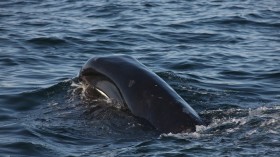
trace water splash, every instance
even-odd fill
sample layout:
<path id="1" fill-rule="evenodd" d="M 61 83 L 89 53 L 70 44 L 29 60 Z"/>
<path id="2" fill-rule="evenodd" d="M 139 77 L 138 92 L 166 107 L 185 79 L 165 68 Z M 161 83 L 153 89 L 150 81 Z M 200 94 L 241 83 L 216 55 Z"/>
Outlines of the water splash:
<path id="1" fill-rule="evenodd" d="M 173 137 L 185 139 L 188 138 L 201 138 L 210 136 L 214 137 L 218 135 L 220 136 L 222 135 L 226 136 L 232 134 L 238 134 L 245 137 L 255 134 L 263 134 L 267 133 L 278 134 L 280 133 L 280 106 L 274 106 L 272 107 L 261 107 L 254 109 L 234 109 L 220 110 L 222 109 L 208 111 L 204 111 L 200 114 L 203 116 L 207 115 L 207 117 L 212 117 L 211 123 L 206 126 L 196 126 L 196 132 L 191 133 L 187 133 L 173 134 L 172 133 L 166 134 L 161 134 L 160 137 Z"/>

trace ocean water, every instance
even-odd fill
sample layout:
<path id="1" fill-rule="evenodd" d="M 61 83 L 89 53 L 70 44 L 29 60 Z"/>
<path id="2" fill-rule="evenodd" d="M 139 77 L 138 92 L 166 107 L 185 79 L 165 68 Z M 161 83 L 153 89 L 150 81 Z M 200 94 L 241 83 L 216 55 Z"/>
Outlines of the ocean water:
<path id="1" fill-rule="evenodd" d="M 0 5 L 0 146 L 0 156 L 50 156 L 172 156 L 279 156 L 280 150 L 280 1 L 276 0 L 257 1 L 249 0 L 181 0 L 101 0 L 97 1 L 77 0 L 23 0 L 1 0 Z M 198 113 L 209 124 L 205 126 L 197 126 L 197 131 L 192 133 L 161 134 L 148 125 L 140 122 L 132 115 L 109 105 L 100 107 L 95 100 L 87 100 L 81 96 L 81 91 L 74 80 L 83 64 L 92 56 L 123 54 L 135 57 L 171 85 Z"/>

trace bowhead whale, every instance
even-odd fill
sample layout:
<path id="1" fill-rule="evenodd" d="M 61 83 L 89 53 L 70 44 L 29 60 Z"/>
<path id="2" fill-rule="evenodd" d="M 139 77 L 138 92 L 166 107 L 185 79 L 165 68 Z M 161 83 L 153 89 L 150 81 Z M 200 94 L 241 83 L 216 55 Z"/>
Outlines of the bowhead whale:
<path id="1" fill-rule="evenodd" d="M 194 109 L 182 98 L 162 79 L 138 61 L 132 57 L 124 55 L 120 55 L 116 56 L 94 57 L 88 60 L 82 68 L 79 74 L 79 79 L 84 83 L 91 86 L 96 89 L 104 95 L 127 106 L 133 115 L 145 119 L 159 131 L 165 133 L 194 132 L 196 125 L 203 125 L 204 123 Z"/>

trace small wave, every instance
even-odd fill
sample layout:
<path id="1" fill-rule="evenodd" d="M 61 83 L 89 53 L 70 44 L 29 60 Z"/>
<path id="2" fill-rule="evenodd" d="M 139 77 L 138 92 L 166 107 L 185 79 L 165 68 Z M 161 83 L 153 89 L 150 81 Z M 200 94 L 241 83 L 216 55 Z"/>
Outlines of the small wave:
<path id="1" fill-rule="evenodd" d="M 6 58 L 4 57 L 0 59 L 0 63 L 2 63 L 0 65 L 7 66 L 14 66 L 19 65 L 15 60 L 11 58 Z"/>
<path id="2" fill-rule="evenodd" d="M 40 142 L 32 142 L 20 141 L 18 142 L 14 142 L 2 145 L 1 143 L 2 147 L 0 150 L 2 149 L 3 152 L 0 153 L 1 155 L 1 153 L 5 152 L 7 154 L 17 154 L 16 156 L 19 154 L 24 154 L 28 156 L 45 156 L 47 152 L 48 155 L 52 154 L 56 157 L 57 154 L 53 154 L 55 152 L 53 152 L 54 147 L 50 148 L 44 144 Z M 4 148 L 6 149 L 3 149 Z"/>
<path id="3" fill-rule="evenodd" d="M 272 70 L 272 72 L 268 72 L 263 74 L 261 74 L 256 78 L 269 79 L 275 79 L 280 80 L 280 72 L 278 71 L 273 72 Z"/>
<path id="4" fill-rule="evenodd" d="M 239 81 L 239 83 L 241 79 L 246 80 L 251 78 L 255 75 L 253 73 L 245 71 L 239 70 L 224 70 L 218 73 L 221 75 L 219 78 L 226 79 L 235 79 Z"/>
<path id="5" fill-rule="evenodd" d="M 221 19 L 212 21 L 211 23 L 214 22 L 212 23 L 217 23 L 217 24 L 219 23 L 225 25 L 243 25 L 258 26 L 273 27 L 277 27 L 277 29 L 280 25 L 280 23 L 271 23 L 270 21 L 270 23 L 266 21 L 258 21 L 253 19 L 240 16 L 231 16 L 229 17 L 224 17 Z"/>
<path id="6" fill-rule="evenodd" d="M 252 73 L 244 71 L 240 71 L 230 70 L 225 70 L 219 73 L 223 75 L 238 76 L 243 76 L 252 75 Z"/>
<path id="7" fill-rule="evenodd" d="M 29 40 L 27 40 L 28 42 L 39 45 L 51 45 L 49 46 L 60 45 L 65 44 L 68 42 L 66 41 L 63 39 L 62 39 L 55 37 L 39 37 L 37 38 L 33 38 Z"/>
<path id="8" fill-rule="evenodd" d="M 44 20 L 29 20 L 21 22 L 21 25 L 25 25 L 39 27 L 43 27 L 47 26 L 51 24 L 51 22 Z"/>
<path id="9" fill-rule="evenodd" d="M 201 69 L 205 69 L 213 67 L 213 66 L 202 63 L 195 62 L 191 63 L 193 62 L 188 63 L 184 61 L 185 62 L 178 62 L 176 63 L 170 62 L 167 64 L 165 65 L 169 65 L 170 68 L 176 70 L 190 70 Z"/>

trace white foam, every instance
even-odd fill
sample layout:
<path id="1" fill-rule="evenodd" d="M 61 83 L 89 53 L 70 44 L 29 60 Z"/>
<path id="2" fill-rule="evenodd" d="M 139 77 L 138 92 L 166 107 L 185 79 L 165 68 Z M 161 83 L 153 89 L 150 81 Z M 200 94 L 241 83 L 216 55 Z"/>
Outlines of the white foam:
<path id="1" fill-rule="evenodd" d="M 205 126 L 199 126 L 201 125 L 196 126 L 196 132 L 188 133 L 179 133 L 175 134 L 171 133 L 165 134 L 161 134 L 159 138 L 166 137 L 171 137 L 183 139 L 188 138 L 201 138 L 207 136 L 212 136 L 216 134 L 228 134 L 235 133 L 241 130 L 247 130 L 245 126 L 249 125 L 251 129 L 247 131 L 244 135 L 248 137 L 255 134 L 259 132 L 259 127 L 261 127 L 268 131 L 269 133 L 278 134 L 280 126 L 280 113 L 276 111 L 280 109 L 280 106 L 271 107 L 267 107 L 263 106 L 255 109 L 232 109 L 224 110 L 220 109 L 208 111 L 204 111 L 203 114 L 211 115 L 215 116 L 215 114 L 219 113 L 219 115 L 224 114 L 224 116 L 212 119 L 212 121 L 209 125 Z M 254 119 L 260 116 L 261 124 L 259 125 L 253 125 L 249 122 L 256 120 Z M 235 113 L 241 113 L 241 116 Z M 273 111 L 272 113 L 269 111 Z"/>

